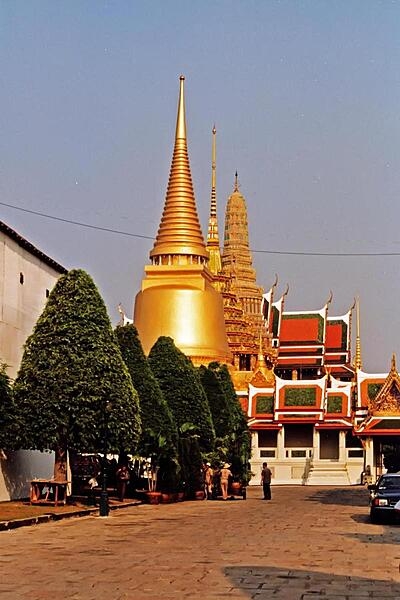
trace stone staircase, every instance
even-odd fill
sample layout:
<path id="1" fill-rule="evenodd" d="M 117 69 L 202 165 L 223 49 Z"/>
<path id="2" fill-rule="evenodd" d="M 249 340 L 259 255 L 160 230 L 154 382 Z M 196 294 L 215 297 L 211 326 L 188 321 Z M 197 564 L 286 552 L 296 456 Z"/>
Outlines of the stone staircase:
<path id="1" fill-rule="evenodd" d="M 321 485 L 344 486 L 350 485 L 346 464 L 344 462 L 314 461 L 310 467 L 306 485 Z"/>

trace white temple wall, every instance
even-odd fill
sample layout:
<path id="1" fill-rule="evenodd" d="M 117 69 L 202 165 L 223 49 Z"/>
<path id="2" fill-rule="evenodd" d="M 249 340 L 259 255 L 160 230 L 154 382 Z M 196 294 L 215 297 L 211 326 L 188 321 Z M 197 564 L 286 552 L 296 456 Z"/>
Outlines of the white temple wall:
<path id="1" fill-rule="evenodd" d="M 60 275 L 58 271 L 20 245 L 6 234 L 0 231 L 0 360 L 8 365 L 7 373 L 12 379 L 16 376 L 22 356 L 23 345 L 31 332 L 46 303 L 46 291 L 50 292 Z"/>
<path id="2" fill-rule="evenodd" d="M 252 450 L 251 469 L 254 475 L 249 485 L 260 485 L 260 475 L 263 462 L 267 462 L 273 476 L 272 484 L 291 485 L 355 485 L 361 483 L 361 476 L 364 465 L 364 459 L 362 449 L 346 447 L 346 431 L 337 431 L 337 460 L 324 460 L 320 458 L 320 433 L 315 427 L 309 431 L 306 426 L 299 424 L 298 431 L 295 425 L 289 425 L 285 436 L 285 426 L 276 432 L 254 431 L 252 435 Z"/>
<path id="3" fill-rule="evenodd" d="M 23 352 L 23 347 L 45 305 L 47 297 L 60 275 L 57 265 L 51 266 L 51 260 L 36 255 L 35 248 L 31 254 L 28 241 L 14 239 L 14 233 L 11 229 L 10 235 L 4 231 L 0 231 L 0 361 L 8 365 L 7 373 L 13 380 L 18 371 Z M 54 473 L 54 455 L 47 453 L 22 450 L 17 452 L 3 451 L 0 456 L 0 501 L 29 497 L 30 481 L 34 478 L 50 478 Z"/>
<path id="4" fill-rule="evenodd" d="M 33 478 L 43 479 L 50 479 L 54 473 L 54 453 L 47 453 L 36 451 L 21 450 L 15 452 L 3 451 L 0 460 L 0 502 L 24 498 L 28 498 L 30 493 L 30 483 Z"/>

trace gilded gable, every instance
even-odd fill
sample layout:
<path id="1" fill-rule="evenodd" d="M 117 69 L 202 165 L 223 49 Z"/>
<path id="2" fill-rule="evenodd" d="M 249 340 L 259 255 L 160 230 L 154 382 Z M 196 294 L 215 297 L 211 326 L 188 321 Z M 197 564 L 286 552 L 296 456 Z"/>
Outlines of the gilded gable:
<path id="1" fill-rule="evenodd" d="M 368 407 L 370 415 L 400 415 L 400 378 L 396 366 L 395 356 L 393 356 L 391 369 L 385 382 L 375 398 L 369 401 Z"/>

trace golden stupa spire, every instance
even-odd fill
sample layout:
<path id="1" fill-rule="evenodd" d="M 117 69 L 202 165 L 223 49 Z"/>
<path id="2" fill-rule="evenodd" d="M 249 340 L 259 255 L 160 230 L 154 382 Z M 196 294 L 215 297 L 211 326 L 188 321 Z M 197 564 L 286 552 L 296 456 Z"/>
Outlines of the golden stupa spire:
<path id="1" fill-rule="evenodd" d="M 239 190 L 238 177 L 238 173 L 236 170 L 235 174 L 234 191 L 235 192 L 237 192 Z"/>
<path id="2" fill-rule="evenodd" d="M 214 276 L 221 272 L 222 268 L 218 228 L 216 194 L 216 128 L 214 124 L 212 131 L 213 136 L 212 141 L 212 170 L 211 193 L 210 215 L 208 223 L 207 246 L 206 245 L 209 255 L 209 261 L 208 268 Z"/>
<path id="3" fill-rule="evenodd" d="M 187 150 L 184 95 L 184 77 L 181 76 L 174 151 L 164 209 L 157 237 L 151 252 L 151 264 L 146 266 L 141 288 L 135 298 L 134 323 L 138 331 L 144 352 L 148 354 L 154 344 L 160 336 L 168 336 L 172 338 L 177 347 L 193 361 L 196 366 L 214 361 L 223 362 L 230 362 L 231 358 L 226 332 L 222 296 L 213 286 L 213 276 L 207 267 L 208 255 L 200 227 L 192 184 Z"/>
<path id="4" fill-rule="evenodd" d="M 362 367 L 361 351 L 360 330 L 360 317 L 359 298 L 357 298 L 356 301 L 356 343 L 355 362 L 355 366 L 357 369 L 361 369 Z"/>
<path id="5" fill-rule="evenodd" d="M 184 91 L 184 76 L 180 76 L 180 89 L 174 149 L 164 209 L 159 229 L 150 257 L 153 264 L 175 263 L 172 257 L 179 255 L 179 264 L 205 264 L 208 257 L 197 212 L 191 176 L 187 145 Z"/>

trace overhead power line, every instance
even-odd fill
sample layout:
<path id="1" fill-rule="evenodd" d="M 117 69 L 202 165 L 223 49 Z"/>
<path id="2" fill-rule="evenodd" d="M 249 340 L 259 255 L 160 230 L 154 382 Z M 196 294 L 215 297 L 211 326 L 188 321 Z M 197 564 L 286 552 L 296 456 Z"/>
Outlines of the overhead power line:
<path id="1" fill-rule="evenodd" d="M 47 214 L 16 206 L 6 203 L 0 201 L 0 205 L 4 206 L 27 213 L 53 220 L 69 224 L 71 224 L 95 230 L 98 230 L 121 235 L 138 238 L 153 240 L 154 237 L 131 233 L 120 230 L 113 229 L 94 225 L 77 221 L 62 218 Z"/>
<path id="2" fill-rule="evenodd" d="M 258 249 L 251 249 L 251 252 L 256 253 L 275 255 L 306 256 L 327 257 L 381 257 L 400 256 L 400 252 L 341 252 L 323 252 L 301 251 L 274 250 Z M 150 236 L 99 226 L 59 217 L 52 215 L 13 205 L 0 201 L 0 205 L 16 210 L 42 217 L 44 218 L 95 230 L 136 238 L 154 240 L 154 236 Z"/>

